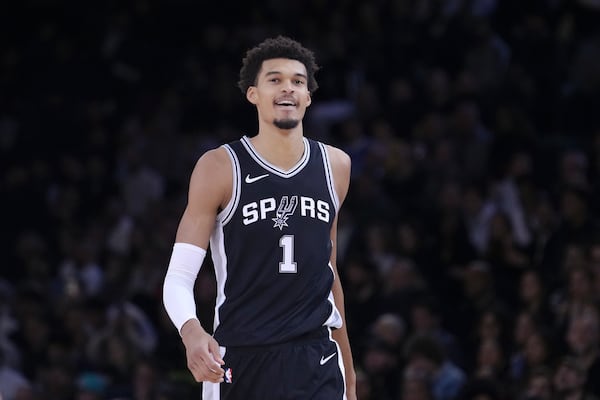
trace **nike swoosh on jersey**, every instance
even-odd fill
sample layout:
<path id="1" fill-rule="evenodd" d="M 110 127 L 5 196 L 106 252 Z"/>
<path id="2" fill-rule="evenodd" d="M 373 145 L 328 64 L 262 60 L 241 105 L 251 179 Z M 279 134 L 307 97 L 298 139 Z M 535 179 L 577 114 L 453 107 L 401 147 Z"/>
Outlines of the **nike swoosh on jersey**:
<path id="1" fill-rule="evenodd" d="M 268 174 L 261 175 L 254 177 L 250 177 L 249 173 L 245 178 L 245 182 L 249 184 L 252 183 L 253 183 L 270 175 Z"/>
<path id="2" fill-rule="evenodd" d="M 334 353 L 326 357 L 321 357 L 320 361 L 320 365 L 324 365 L 326 363 L 337 354 L 336 353 L 335 351 Z"/>

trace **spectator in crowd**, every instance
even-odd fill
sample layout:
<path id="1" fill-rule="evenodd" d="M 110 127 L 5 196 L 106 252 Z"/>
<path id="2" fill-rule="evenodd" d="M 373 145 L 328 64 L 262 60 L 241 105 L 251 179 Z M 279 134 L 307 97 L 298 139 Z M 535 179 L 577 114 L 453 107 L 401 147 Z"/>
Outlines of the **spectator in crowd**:
<path id="1" fill-rule="evenodd" d="M 556 341 L 551 338 L 549 332 L 552 332 L 548 327 L 544 325 L 530 313 L 526 311 L 521 311 L 517 317 L 514 325 L 511 345 L 512 353 L 510 358 L 509 373 L 510 381 L 511 385 L 517 389 L 522 388 L 528 381 L 530 375 L 535 371 L 550 367 L 554 361 L 552 356 L 557 352 L 552 350 L 556 347 Z"/>
<path id="2" fill-rule="evenodd" d="M 434 399 L 427 376 L 421 375 L 416 371 L 410 369 L 406 369 L 402 377 L 401 383 L 400 396 L 397 398 L 404 400 L 432 400 Z"/>
<path id="3" fill-rule="evenodd" d="M 476 377 L 486 378 L 495 382 L 502 382 L 506 380 L 507 370 L 507 366 L 505 350 L 497 339 L 488 338 L 481 341 L 478 345 L 475 356 L 475 365 L 473 373 Z"/>
<path id="4" fill-rule="evenodd" d="M 424 335 L 418 335 L 409 339 L 406 345 L 405 352 L 405 372 L 413 376 L 422 376 L 428 383 L 434 400 L 450 400 L 457 399 L 459 392 L 462 388 L 467 380 L 467 376 L 465 372 L 454 363 L 448 359 L 440 343 L 434 338 Z"/>
<path id="5" fill-rule="evenodd" d="M 600 383 L 597 378 L 600 373 L 600 344 L 599 340 L 600 326 L 599 314 L 596 307 L 590 307 L 581 313 L 573 316 L 570 320 L 565 337 L 568 347 L 568 354 L 575 359 L 580 367 L 584 372 L 584 385 L 586 391 L 600 398 Z"/>
<path id="6" fill-rule="evenodd" d="M 413 334 L 430 336 L 436 339 L 442 346 L 448 357 L 456 364 L 464 367 L 465 363 L 463 351 L 459 341 L 453 333 L 446 327 L 441 314 L 441 307 L 438 303 L 433 295 L 426 293 L 416 298 L 412 303 L 410 310 L 410 321 L 411 331 Z"/>
<path id="7" fill-rule="evenodd" d="M 361 352 L 362 356 L 360 362 L 369 378 L 369 384 L 371 392 L 371 396 L 376 399 L 391 399 L 395 396 L 397 388 L 397 377 L 400 371 L 400 364 L 401 360 L 399 354 L 390 347 L 382 340 L 375 337 L 368 340 L 363 351 Z"/>
<path id="8" fill-rule="evenodd" d="M 549 295 L 545 287 L 539 272 L 531 267 L 522 272 L 518 285 L 518 307 L 525 312 L 529 313 L 532 318 L 539 322 L 543 322 L 549 326 L 554 325 L 555 322 L 549 302 L 550 302 Z"/>
<path id="9" fill-rule="evenodd" d="M 520 393 L 518 398 L 524 400 L 549 400 L 553 399 L 554 389 L 552 371 L 548 366 L 532 370 L 527 376 L 527 381 L 522 390 L 517 390 L 516 393 Z"/>
<path id="10" fill-rule="evenodd" d="M 578 360 L 566 357 L 557 366 L 553 379 L 553 383 L 556 394 L 556 398 L 560 400 L 592 400 L 599 398 L 588 390 L 585 385 L 586 377 L 586 368 L 580 364 Z"/>
<path id="11" fill-rule="evenodd" d="M 553 365 L 555 360 L 555 348 L 556 346 L 549 334 L 540 327 L 534 330 L 526 339 L 524 349 L 524 369 L 529 373 L 532 371 Z"/>

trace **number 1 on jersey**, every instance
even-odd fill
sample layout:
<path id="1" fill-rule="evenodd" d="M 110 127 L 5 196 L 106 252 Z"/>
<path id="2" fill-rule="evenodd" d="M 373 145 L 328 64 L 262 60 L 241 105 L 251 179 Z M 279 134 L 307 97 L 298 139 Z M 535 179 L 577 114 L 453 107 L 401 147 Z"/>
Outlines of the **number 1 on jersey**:
<path id="1" fill-rule="evenodd" d="M 297 264 L 294 260 L 294 235 L 285 235 L 280 238 L 279 245 L 283 250 L 283 260 L 279 264 L 279 273 L 297 273 Z"/>

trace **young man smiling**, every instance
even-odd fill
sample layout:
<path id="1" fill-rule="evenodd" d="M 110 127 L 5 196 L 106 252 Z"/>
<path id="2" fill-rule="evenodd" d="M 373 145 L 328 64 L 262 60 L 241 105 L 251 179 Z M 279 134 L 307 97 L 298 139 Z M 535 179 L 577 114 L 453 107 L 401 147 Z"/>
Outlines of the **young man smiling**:
<path id="1" fill-rule="evenodd" d="M 209 151 L 200 157 L 190 178 L 188 202 L 178 228 L 171 258 L 164 282 L 163 299 L 166 310 L 181 335 L 186 350 L 187 364 L 196 381 L 203 382 L 203 400 L 267 400 L 272 399 L 355 400 L 355 376 L 350 345 L 345 325 L 343 292 L 336 267 L 337 217 L 349 188 L 351 161 L 347 154 L 337 148 L 305 137 L 302 120 L 318 86 L 315 77 L 318 68 L 313 53 L 295 40 L 280 36 L 267 39 L 246 53 L 240 73 L 239 87 L 257 111 L 258 132 Z M 198 321 L 193 293 L 194 283 L 209 245 L 216 274 L 217 290 L 213 335 L 208 334 Z"/>

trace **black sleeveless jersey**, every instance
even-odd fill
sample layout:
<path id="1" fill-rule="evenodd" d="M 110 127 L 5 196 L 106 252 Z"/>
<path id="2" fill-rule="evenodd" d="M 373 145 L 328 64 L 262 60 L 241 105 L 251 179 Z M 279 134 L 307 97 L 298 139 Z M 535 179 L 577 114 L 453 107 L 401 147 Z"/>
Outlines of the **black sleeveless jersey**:
<path id="1" fill-rule="evenodd" d="M 341 317 L 334 304 L 331 290 L 334 277 L 333 271 L 329 262 L 332 249 L 330 233 L 338 207 L 338 202 L 326 148 L 322 143 L 304 137 L 304 152 L 302 158 L 291 170 L 284 171 L 267 162 L 255 150 L 245 135 L 240 140 L 224 145 L 231 159 L 233 170 L 233 186 L 232 195 L 227 207 L 218 214 L 216 224 L 209 241 L 217 280 L 217 294 L 214 323 L 214 336 L 221 346 L 248 346 L 285 342 L 325 325 L 337 328 L 341 327 Z"/>

